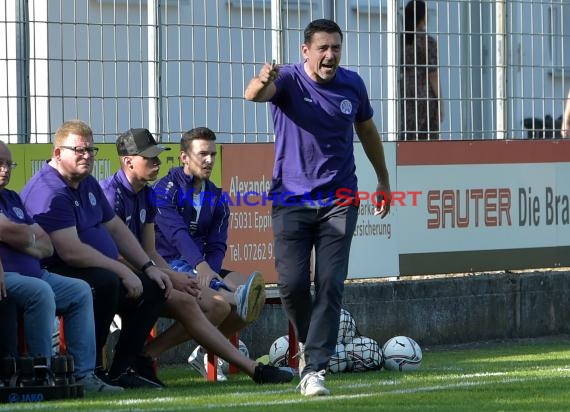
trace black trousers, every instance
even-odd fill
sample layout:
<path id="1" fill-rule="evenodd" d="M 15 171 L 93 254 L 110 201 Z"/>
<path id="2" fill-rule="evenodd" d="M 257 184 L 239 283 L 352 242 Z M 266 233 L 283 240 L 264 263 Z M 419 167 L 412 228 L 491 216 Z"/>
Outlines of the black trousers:
<path id="1" fill-rule="evenodd" d="M 306 365 L 302 376 L 312 371 L 317 372 L 327 368 L 330 358 L 335 352 L 345 280 L 347 276 L 350 247 L 358 216 L 358 206 L 341 206 L 333 202 L 328 205 L 275 205 L 272 209 L 272 223 L 275 245 L 276 268 L 279 277 L 278 282 L 282 302 L 289 319 L 295 327 L 299 341 L 305 344 L 305 359 Z M 315 295 L 313 300 L 310 291 L 311 253 L 314 246 L 315 252 L 315 271 L 314 275 Z"/>
<path id="2" fill-rule="evenodd" d="M 15 303 L 9 298 L 3 298 L 0 302 L 0 322 L 2 326 L 2 337 L 0 340 L 0 357 L 4 357 L 10 355 L 14 356 L 18 353 L 17 342 L 17 308 Z"/>
<path id="3" fill-rule="evenodd" d="M 50 266 L 49 270 L 62 275 L 81 279 L 90 284 L 93 292 L 93 298 L 97 353 L 96 362 L 96 367 L 102 366 L 102 349 L 106 342 L 112 320 L 117 313 L 121 316 L 122 326 L 119 340 L 116 346 L 114 359 L 108 374 L 112 377 L 119 375 L 128 367 L 133 365 L 133 360 L 142 350 L 149 333 L 159 316 L 165 298 L 164 293 L 155 282 L 150 279 L 146 274 L 137 274 L 143 285 L 143 294 L 137 299 L 126 298 L 127 292 L 117 274 L 107 269 L 93 267 L 87 268 L 79 268 L 61 264 Z"/>

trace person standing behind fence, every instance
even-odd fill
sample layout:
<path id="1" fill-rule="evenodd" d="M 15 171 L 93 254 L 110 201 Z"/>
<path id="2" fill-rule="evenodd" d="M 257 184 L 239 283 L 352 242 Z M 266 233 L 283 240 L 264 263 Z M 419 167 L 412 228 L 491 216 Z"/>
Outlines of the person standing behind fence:
<path id="1" fill-rule="evenodd" d="M 402 65 L 400 80 L 400 96 L 402 100 L 400 117 L 401 123 L 400 140 L 435 140 L 439 139 L 440 122 L 443 121 L 444 114 L 443 105 L 440 98 L 440 91 L 438 67 L 437 46 L 436 40 L 425 32 L 426 24 L 426 3 L 422 0 L 412 0 L 405 6 L 405 18 L 403 39 L 402 44 L 403 52 L 401 57 Z"/>
<path id="2" fill-rule="evenodd" d="M 273 200 L 272 217 L 279 288 L 284 307 L 303 347 L 299 368 L 301 379 L 299 387 L 304 396 L 330 395 L 329 390 L 324 386 L 325 372 L 336 345 L 344 286 L 347 277 L 350 246 L 357 220 L 358 208 L 354 201 L 342 203 L 337 196 L 339 189 L 354 196 L 357 189 L 353 141 L 354 129 L 377 176 L 377 192 L 383 192 L 390 198 L 389 178 L 380 137 L 372 117 L 373 112 L 363 80 L 356 72 L 340 67 L 343 36 L 341 29 L 333 20 L 319 19 L 309 23 L 304 32 L 304 42 L 301 47 L 304 62 L 279 67 L 269 63 L 264 64 L 257 76 L 251 79 L 245 91 L 245 99 L 257 102 L 271 102 L 275 134 L 275 159 L 270 196 Z M 375 201 L 377 213 L 383 217 L 388 214 L 391 205 L 379 196 Z M 311 295 L 310 263 L 313 246 L 315 248 L 314 299 Z"/>
<path id="3" fill-rule="evenodd" d="M 570 138 L 570 90 L 569 90 L 565 105 L 561 129 L 561 136 L 564 138 Z"/>

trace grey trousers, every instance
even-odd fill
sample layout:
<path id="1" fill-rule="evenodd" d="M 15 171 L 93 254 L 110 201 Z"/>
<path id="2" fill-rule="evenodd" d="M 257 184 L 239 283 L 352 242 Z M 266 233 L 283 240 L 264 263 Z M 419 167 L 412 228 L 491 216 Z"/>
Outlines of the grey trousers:
<path id="1" fill-rule="evenodd" d="M 275 204 L 272 209 L 272 222 L 275 244 L 276 269 L 279 277 L 278 282 L 282 302 L 289 319 L 295 327 L 299 341 L 305 344 L 305 368 L 302 372 L 302 376 L 312 371 L 317 372 L 327 368 L 330 359 L 335 351 L 344 286 L 344 282 L 347 276 L 350 247 L 358 216 L 358 206 L 339 206 L 333 202 L 325 206 L 307 204 L 291 206 Z M 315 247 L 315 271 L 314 276 L 315 294 L 313 299 L 310 292 L 311 280 L 311 253 Z"/>

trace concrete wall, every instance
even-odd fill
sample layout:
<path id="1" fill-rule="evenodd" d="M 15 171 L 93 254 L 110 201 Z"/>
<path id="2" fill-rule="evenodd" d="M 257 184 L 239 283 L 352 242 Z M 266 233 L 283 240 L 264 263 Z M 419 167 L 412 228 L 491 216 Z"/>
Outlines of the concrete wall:
<path id="1" fill-rule="evenodd" d="M 470 342 L 474 341 L 555 335 L 570 332 L 570 272 L 536 272 L 519 274 L 508 273 L 418 280 L 405 280 L 351 283 L 346 286 L 344 307 L 351 312 L 361 333 L 383 343 L 394 335 L 406 335 L 412 337 L 422 346 Z M 273 340 L 287 333 L 287 321 L 281 305 L 266 305 L 260 318 L 241 333 L 240 337 L 247 345 L 253 358 L 267 353 Z M 159 361 L 166 363 L 185 363 L 194 343 L 186 343 L 164 354 Z M 161 320 L 160 329 L 169 324 L 168 320 Z"/>

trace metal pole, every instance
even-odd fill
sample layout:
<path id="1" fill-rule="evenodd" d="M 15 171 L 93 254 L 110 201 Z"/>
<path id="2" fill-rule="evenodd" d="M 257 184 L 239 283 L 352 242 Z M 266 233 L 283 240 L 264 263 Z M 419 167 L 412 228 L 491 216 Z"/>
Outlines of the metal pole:
<path id="1" fill-rule="evenodd" d="M 335 20 L 335 0 L 329 0 L 328 2 L 324 1 L 323 2 L 323 17 L 333 20 Z"/>
<path id="2" fill-rule="evenodd" d="M 161 126 L 160 103 L 160 79 L 161 75 L 160 60 L 160 31 L 159 26 L 160 18 L 161 0 L 148 0 L 147 10 L 148 38 L 148 96 L 149 101 L 148 106 L 149 115 L 148 124 L 149 131 L 154 134 L 158 134 L 159 141 L 162 130 Z"/>
<path id="3" fill-rule="evenodd" d="M 496 76 L 496 139 L 506 139 L 507 111 L 507 88 L 506 84 L 507 76 L 507 59 L 506 18 L 506 0 L 496 0 L 495 4 L 496 16 L 496 28 L 497 32 L 496 37 L 496 66 L 495 64 Z"/>
<path id="4" fill-rule="evenodd" d="M 17 91 L 17 143 L 28 143 L 30 134 L 30 124 L 31 126 L 30 116 L 29 69 L 29 39 L 28 24 L 29 20 L 28 15 L 28 0 L 19 0 L 16 9 L 17 34 L 16 61 Z"/>
<path id="5" fill-rule="evenodd" d="M 398 98 L 399 90 L 398 61 L 398 52 L 397 54 L 399 39 L 397 26 L 398 6 L 398 0 L 388 0 L 387 25 L 387 65 L 386 70 L 388 90 L 387 91 L 387 113 L 388 117 L 387 119 L 388 141 L 396 141 L 398 129 Z"/>
<path id="6" fill-rule="evenodd" d="M 271 19 L 272 41 L 272 58 L 279 64 L 283 63 L 283 39 L 281 6 L 281 0 L 271 0 Z"/>

